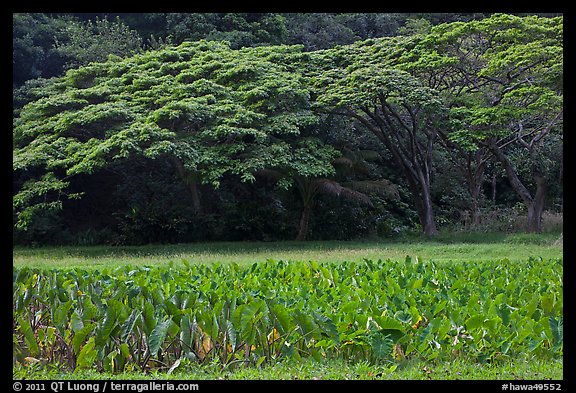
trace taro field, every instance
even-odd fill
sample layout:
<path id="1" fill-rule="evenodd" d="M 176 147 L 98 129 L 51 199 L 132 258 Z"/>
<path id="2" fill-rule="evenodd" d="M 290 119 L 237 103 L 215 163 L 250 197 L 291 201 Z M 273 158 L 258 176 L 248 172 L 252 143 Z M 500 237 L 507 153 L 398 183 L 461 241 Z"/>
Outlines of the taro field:
<path id="1" fill-rule="evenodd" d="M 525 356 L 559 359 L 563 353 L 563 259 L 530 258 L 520 262 L 507 260 L 436 262 L 407 257 L 400 261 L 366 259 L 354 262 L 301 262 L 274 260 L 250 264 L 226 263 L 198 264 L 185 261 L 157 266 L 122 265 L 106 268 L 57 268 L 13 267 L 13 365 L 51 365 L 70 372 L 81 370 L 114 373 L 152 370 L 169 373 L 183 361 L 199 365 L 216 364 L 227 369 L 264 367 L 284 359 L 303 361 L 333 359 L 394 366 L 411 359 L 419 361 L 449 361 L 462 358 L 485 363 Z"/>

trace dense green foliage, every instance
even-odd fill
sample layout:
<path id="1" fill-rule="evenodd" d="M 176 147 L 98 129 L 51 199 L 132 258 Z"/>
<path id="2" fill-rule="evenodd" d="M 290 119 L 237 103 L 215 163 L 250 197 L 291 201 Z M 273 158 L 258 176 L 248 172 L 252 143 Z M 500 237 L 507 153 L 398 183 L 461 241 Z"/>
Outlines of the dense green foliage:
<path id="1" fill-rule="evenodd" d="M 201 364 L 217 363 L 226 368 L 273 363 L 281 359 L 338 358 L 392 364 L 408 359 L 421 360 L 473 358 L 481 362 L 490 362 L 529 354 L 539 357 L 561 357 L 563 350 L 563 277 L 562 260 L 531 259 L 513 263 L 507 260 L 476 262 L 433 262 L 408 258 L 403 262 L 387 260 L 331 263 L 270 261 L 241 266 L 235 263 L 195 264 L 187 263 L 160 267 L 127 265 L 99 270 L 70 269 L 66 270 L 19 268 L 13 269 L 14 361 L 21 363 L 40 361 L 74 370 L 94 368 L 110 372 L 175 368 L 183 358 Z"/>
<path id="2" fill-rule="evenodd" d="M 71 16 L 14 14 L 14 54 L 39 64 L 47 56 L 60 57 L 62 76 L 31 81 L 15 91 L 13 145 L 15 243 L 122 243 L 183 242 L 207 240 L 346 239 L 370 235 L 387 236 L 414 229 L 433 236 L 441 226 L 481 228 L 496 218 L 525 215 L 524 231 L 541 232 L 543 212 L 562 210 L 563 17 L 452 15 L 458 21 L 446 24 L 441 17 L 398 14 L 166 14 L 124 15 L 112 22 L 106 18 L 83 22 Z M 312 25 L 333 27 L 314 36 L 318 43 L 308 37 Z M 143 45 L 143 20 L 149 22 L 151 38 Z M 43 74 L 34 66 L 22 80 Z M 48 51 L 46 42 L 50 37 L 58 42 Z M 303 37 L 295 39 L 296 26 L 302 27 Z"/>

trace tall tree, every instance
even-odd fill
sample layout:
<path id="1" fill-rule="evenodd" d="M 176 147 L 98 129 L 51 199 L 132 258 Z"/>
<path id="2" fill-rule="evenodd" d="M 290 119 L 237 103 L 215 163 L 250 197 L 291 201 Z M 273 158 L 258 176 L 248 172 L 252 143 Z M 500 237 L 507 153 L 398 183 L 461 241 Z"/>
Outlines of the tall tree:
<path id="1" fill-rule="evenodd" d="M 398 49 L 411 39 L 395 38 L 389 39 L 370 40 L 331 50 L 314 52 L 309 75 L 311 81 L 315 86 L 316 103 L 319 110 L 325 110 L 355 119 L 365 126 L 365 129 L 374 134 L 383 145 L 393 156 L 397 165 L 402 171 L 412 194 L 423 232 L 428 235 L 436 234 L 437 230 L 431 193 L 431 185 L 433 174 L 433 151 L 439 137 L 439 129 L 445 116 L 442 103 L 436 93 L 407 72 L 395 69 L 391 65 Z"/>
<path id="2" fill-rule="evenodd" d="M 61 207 L 63 198 L 77 198 L 81 195 L 69 191 L 70 180 L 76 176 L 86 176 L 107 167 L 115 161 L 128 161 L 135 157 L 169 161 L 190 190 L 191 203 L 198 212 L 202 207 L 200 185 L 218 187 L 223 176 L 228 175 L 245 182 L 253 181 L 255 172 L 264 168 L 289 165 L 302 176 L 324 176 L 334 173 L 330 161 L 336 153 L 334 149 L 319 142 L 314 136 L 304 134 L 316 121 L 316 116 L 309 110 L 308 92 L 299 75 L 272 60 L 300 49 L 291 47 L 264 47 L 233 50 L 225 43 L 201 41 L 149 52 L 124 59 L 112 56 L 108 61 L 70 70 L 65 75 L 37 88 L 36 99 L 23 107 L 14 123 L 14 148 L 13 163 L 16 179 L 14 202 L 18 225 L 23 228 L 41 211 Z"/>
<path id="3" fill-rule="evenodd" d="M 551 173 L 544 145 L 551 143 L 561 146 L 563 110 L 563 17 L 546 18 L 535 16 L 522 17 L 503 14 L 497 14 L 479 21 L 459 22 L 435 26 L 427 36 L 399 58 L 397 63 L 443 94 L 443 99 L 451 109 L 452 118 L 461 124 L 449 137 L 469 150 L 489 151 L 504 168 L 511 186 L 526 206 L 528 219 L 526 230 L 532 232 L 540 230 L 547 189 L 547 183 Z M 513 160 L 514 154 L 521 150 L 525 152 L 521 160 Z M 528 178 L 523 179 L 520 172 L 528 164 Z"/>

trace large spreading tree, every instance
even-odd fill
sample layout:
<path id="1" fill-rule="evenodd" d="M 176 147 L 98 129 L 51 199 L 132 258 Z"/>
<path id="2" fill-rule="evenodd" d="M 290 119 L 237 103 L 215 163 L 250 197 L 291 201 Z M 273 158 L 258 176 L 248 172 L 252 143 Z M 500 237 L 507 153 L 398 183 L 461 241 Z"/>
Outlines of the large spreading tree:
<path id="1" fill-rule="evenodd" d="M 446 113 L 442 102 L 434 91 L 408 72 L 395 68 L 393 64 L 395 58 L 412 38 L 399 38 L 368 40 L 348 46 L 312 53 L 308 76 L 314 87 L 316 110 L 339 114 L 357 120 L 382 143 L 383 147 L 389 151 L 402 172 L 410 190 L 423 232 L 429 236 L 438 233 L 434 212 L 431 189 L 434 166 L 433 156 Z"/>
<path id="2" fill-rule="evenodd" d="M 328 176 L 335 172 L 331 162 L 337 154 L 335 149 L 323 143 L 311 133 L 318 118 L 309 108 L 308 91 L 299 74 L 275 62 L 274 58 L 299 49 L 292 47 L 264 47 L 233 50 L 225 43 L 200 41 L 137 55 L 123 59 L 111 56 L 107 62 L 95 63 L 73 70 L 32 92 L 37 97 L 23 108 L 14 122 L 14 165 L 16 189 L 14 204 L 17 227 L 25 228 L 37 214 L 47 210 L 61 208 L 63 200 L 82 196 L 69 191 L 69 184 L 74 177 L 90 175 L 119 161 L 128 162 L 135 158 L 169 161 L 189 190 L 190 203 L 197 212 L 202 210 L 201 186 L 218 187 L 223 176 L 232 176 L 243 182 L 253 182 L 255 173 L 266 168 L 291 170 L 298 175 L 311 178 Z"/>
<path id="3" fill-rule="evenodd" d="M 558 163 L 562 161 L 563 77 L 563 17 L 546 18 L 535 16 L 522 17 L 505 14 L 496 14 L 489 18 L 467 22 L 458 22 L 436 26 L 408 51 L 398 58 L 398 66 L 414 75 L 440 93 L 445 105 L 450 108 L 453 127 L 443 134 L 444 138 L 455 143 L 468 159 L 473 153 L 476 163 L 468 176 L 471 192 L 477 196 L 483 176 L 483 168 L 490 154 L 504 169 L 510 185 L 527 207 L 527 231 L 536 232 L 542 231 L 542 214 L 544 210 L 548 180 L 558 169 Z M 461 161 L 464 168 L 470 159 Z"/>

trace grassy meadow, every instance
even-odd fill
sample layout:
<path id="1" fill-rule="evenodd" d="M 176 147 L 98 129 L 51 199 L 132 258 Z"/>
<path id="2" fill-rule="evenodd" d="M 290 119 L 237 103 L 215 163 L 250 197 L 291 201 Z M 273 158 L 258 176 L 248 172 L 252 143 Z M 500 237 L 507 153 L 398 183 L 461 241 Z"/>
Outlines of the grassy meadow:
<path id="1" fill-rule="evenodd" d="M 532 234 L 479 233 L 445 232 L 432 239 L 416 236 L 397 239 L 373 241 L 315 241 L 299 242 L 295 241 L 273 242 L 228 242 L 168 245 L 122 246 L 80 246 L 27 248 L 17 247 L 13 249 L 13 265 L 19 267 L 73 268 L 108 267 L 127 264 L 134 265 L 159 265 L 173 263 L 177 264 L 185 260 L 192 263 L 234 262 L 240 264 L 250 264 L 268 260 L 333 262 L 387 259 L 402 260 L 407 256 L 436 261 L 476 261 L 500 259 L 519 261 L 532 257 L 547 259 L 563 257 L 563 244 L 558 241 L 560 234 L 556 232 Z"/>

